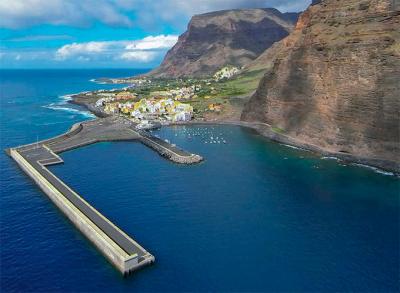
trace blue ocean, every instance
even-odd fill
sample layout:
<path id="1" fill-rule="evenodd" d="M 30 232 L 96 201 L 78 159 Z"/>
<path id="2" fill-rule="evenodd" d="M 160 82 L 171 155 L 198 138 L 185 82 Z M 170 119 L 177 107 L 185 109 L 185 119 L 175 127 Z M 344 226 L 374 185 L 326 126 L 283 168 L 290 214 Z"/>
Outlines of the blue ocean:
<path id="1" fill-rule="evenodd" d="M 165 127 L 153 133 L 185 149 L 204 157 L 205 161 L 198 165 L 184 166 L 172 163 L 145 146 L 134 142 L 101 143 L 60 154 L 66 163 L 50 169 L 113 222 L 120 227 L 156 257 L 154 264 L 124 278 L 68 220 L 5 153 L 1 152 L 1 223 L 1 292 L 43 292 L 194 291 L 352 291 L 385 292 L 399 291 L 400 182 L 397 177 L 362 166 L 350 165 L 305 151 L 269 141 L 251 130 L 233 126 L 198 126 Z M 95 118 L 82 108 L 68 104 L 68 95 L 82 91 L 119 87 L 91 82 L 94 78 L 131 76 L 144 71 L 128 69 L 97 70 L 1 70 L 0 107 L 2 149 L 54 136 L 67 130 L 73 123 Z"/>

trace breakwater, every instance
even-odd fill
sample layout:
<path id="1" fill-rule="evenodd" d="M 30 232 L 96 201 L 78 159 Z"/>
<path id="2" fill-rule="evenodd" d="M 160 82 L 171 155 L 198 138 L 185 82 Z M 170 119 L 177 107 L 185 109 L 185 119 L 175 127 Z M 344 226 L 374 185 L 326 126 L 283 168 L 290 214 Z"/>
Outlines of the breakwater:
<path id="1" fill-rule="evenodd" d="M 201 162 L 203 159 L 202 157 L 196 154 L 189 153 L 176 147 L 161 139 L 152 135 L 145 131 L 140 131 L 140 136 L 139 140 L 144 144 L 158 152 L 162 156 L 176 163 L 185 164 L 193 164 Z"/>
<path id="2" fill-rule="evenodd" d="M 6 150 L 21 168 L 47 195 L 52 201 L 63 213 L 102 253 L 119 271 L 125 275 L 155 261 L 155 257 L 120 229 L 46 168 L 46 166 L 63 163 L 63 159 L 57 154 L 73 149 L 98 142 L 107 141 L 129 140 L 142 142 L 173 162 L 185 164 L 191 164 L 203 160 L 200 156 L 186 152 L 144 131 L 136 131 L 133 124 L 129 121 L 118 117 L 103 118 L 73 125 L 67 133 L 42 141 Z"/>

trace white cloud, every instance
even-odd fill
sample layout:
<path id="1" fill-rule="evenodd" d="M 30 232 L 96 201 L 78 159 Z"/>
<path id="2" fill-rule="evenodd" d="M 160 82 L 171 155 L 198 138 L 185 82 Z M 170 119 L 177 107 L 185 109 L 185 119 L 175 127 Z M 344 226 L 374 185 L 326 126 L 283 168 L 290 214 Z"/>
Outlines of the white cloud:
<path id="1" fill-rule="evenodd" d="M 115 0 L 119 7 L 127 11 L 135 11 L 137 15 L 136 24 L 146 28 L 156 30 L 160 28 L 160 22 L 165 22 L 173 26 L 183 30 L 186 26 L 190 17 L 196 14 L 228 9 L 255 8 L 269 8 L 273 7 L 278 9 L 282 12 L 289 12 L 305 10 L 310 3 L 311 5 L 311 0 L 189 0 L 160 0 L 156 1 L 140 0 Z"/>
<path id="2" fill-rule="evenodd" d="M 171 47 L 176 43 L 178 36 L 174 35 L 160 35 L 156 36 L 149 36 L 139 40 L 131 41 L 126 40 L 122 41 L 89 42 L 83 43 L 74 43 L 65 45 L 58 49 L 55 54 L 55 59 L 60 61 L 68 59 L 83 60 L 91 60 L 120 59 L 130 61 L 135 61 L 145 63 L 153 61 L 154 59 L 162 57 L 165 53 L 165 51 Z"/>
<path id="3" fill-rule="evenodd" d="M 283 12 L 304 10 L 311 2 L 311 0 L 201 0 L 160 0 L 156 1 L 142 0 L 8 0 L 0 1 L 0 27 L 13 28 L 19 28 L 43 24 L 81 26 L 88 26 L 96 22 L 101 22 L 108 25 L 119 26 L 132 26 L 135 24 L 140 26 L 153 27 L 159 26 L 162 21 L 183 29 L 186 25 L 188 20 L 192 15 L 197 14 L 224 9 L 245 8 L 259 8 L 274 7 L 279 9 Z"/>
<path id="4" fill-rule="evenodd" d="M 9 1 L 0 1 L 0 26 L 8 28 L 17 28 L 28 27 L 41 24 L 63 25 L 82 26 L 87 26 L 96 21 L 99 21 L 109 25 L 124 26 L 131 26 L 132 22 L 116 4 L 113 0 L 31 0 L 11 0 Z"/>
<path id="5" fill-rule="evenodd" d="M 127 50 L 145 50 L 156 49 L 169 48 L 173 46 L 177 41 L 178 37 L 175 35 L 161 35 L 157 36 L 149 36 L 144 38 L 144 39 L 128 44 L 126 47 Z"/>
<path id="6" fill-rule="evenodd" d="M 104 51 L 107 47 L 109 47 L 112 42 L 89 42 L 85 43 L 74 43 L 65 45 L 58 49 L 56 53 L 56 58 L 59 59 L 63 60 L 70 57 L 79 56 L 96 53 L 100 53 Z"/>
<path id="7" fill-rule="evenodd" d="M 124 60 L 133 61 L 137 61 L 145 63 L 152 61 L 156 57 L 156 53 L 151 51 L 129 51 L 121 54 L 119 58 Z"/>

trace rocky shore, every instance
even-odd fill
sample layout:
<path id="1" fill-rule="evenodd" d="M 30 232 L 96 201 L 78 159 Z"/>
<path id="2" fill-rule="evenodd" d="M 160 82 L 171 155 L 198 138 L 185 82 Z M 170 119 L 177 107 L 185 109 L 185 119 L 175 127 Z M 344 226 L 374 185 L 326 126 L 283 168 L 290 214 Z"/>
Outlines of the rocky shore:
<path id="1" fill-rule="evenodd" d="M 81 106 L 83 107 L 99 118 L 103 118 L 111 116 L 110 115 L 104 112 L 101 108 L 95 107 L 95 103 L 98 98 L 89 98 L 80 94 L 78 94 L 71 97 L 71 100 L 68 101 L 69 103 Z"/>
<path id="2" fill-rule="evenodd" d="M 233 121 L 222 120 L 204 121 L 198 121 L 194 120 L 194 121 L 178 123 L 172 123 L 169 125 L 235 125 L 251 129 L 255 131 L 260 135 L 266 138 L 279 143 L 292 146 L 309 151 L 322 156 L 331 157 L 349 164 L 357 164 L 391 173 L 396 176 L 400 177 L 400 164 L 394 161 L 384 160 L 377 158 L 372 158 L 364 157 L 353 154 L 330 151 L 328 151 L 316 145 L 311 144 L 307 142 L 301 141 L 287 135 L 276 132 L 271 125 L 257 122 Z"/>
<path id="3" fill-rule="evenodd" d="M 232 124 L 243 126 L 250 128 L 255 130 L 261 135 L 274 141 L 285 144 L 290 145 L 314 152 L 319 154 L 323 156 L 327 156 L 337 158 L 337 159 L 347 163 L 353 163 L 372 167 L 380 169 L 384 171 L 390 172 L 397 176 L 400 176 L 400 165 L 397 161 L 386 160 L 370 157 L 364 157 L 353 154 L 342 152 L 329 151 L 319 146 L 303 141 L 297 139 L 284 134 L 278 133 L 269 125 L 260 123 L 255 123 L 237 122 Z"/>

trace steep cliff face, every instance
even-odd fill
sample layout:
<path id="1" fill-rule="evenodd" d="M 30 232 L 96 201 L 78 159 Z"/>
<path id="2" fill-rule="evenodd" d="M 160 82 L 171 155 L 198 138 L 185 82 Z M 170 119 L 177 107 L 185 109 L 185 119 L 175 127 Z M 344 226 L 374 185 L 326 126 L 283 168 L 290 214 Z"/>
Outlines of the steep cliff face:
<path id="1" fill-rule="evenodd" d="M 388 161 L 388 169 L 399 168 L 400 156 L 399 120 L 400 110 L 400 13 L 393 0 L 321 0 L 314 3 L 301 15 L 294 31 L 287 37 L 259 57 L 255 62 L 264 62 L 268 70 L 261 81 L 257 90 L 246 106 L 242 114 L 242 120 L 263 122 L 298 142 L 314 145 L 323 150 L 336 153 L 351 154 L 356 156 Z"/>
<path id="2" fill-rule="evenodd" d="M 231 10 L 214 12 L 193 16 L 189 24 L 186 32 L 180 36 L 178 42 L 166 55 L 161 65 L 149 74 L 153 77 L 166 77 L 199 76 L 209 76 L 222 67 L 228 64 L 237 66 L 241 66 L 254 59 L 258 56 L 275 42 L 280 40 L 288 35 L 297 19 L 298 13 L 287 13 L 283 14 L 275 9 L 244 9 L 242 10 Z"/>

